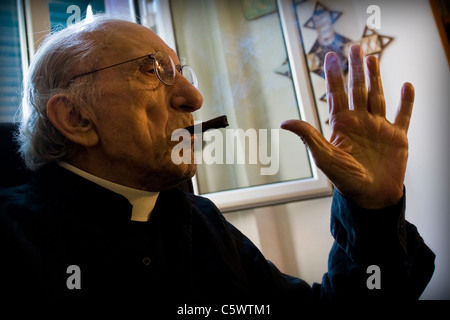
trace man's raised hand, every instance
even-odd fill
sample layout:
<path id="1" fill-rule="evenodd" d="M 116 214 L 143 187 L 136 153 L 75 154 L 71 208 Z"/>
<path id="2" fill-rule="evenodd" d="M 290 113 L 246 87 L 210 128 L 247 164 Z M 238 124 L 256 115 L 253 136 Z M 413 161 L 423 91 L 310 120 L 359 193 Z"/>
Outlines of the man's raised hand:
<path id="1" fill-rule="evenodd" d="M 325 69 L 329 112 L 330 116 L 331 136 L 328 142 L 312 125 L 300 120 L 289 120 L 282 123 L 282 128 L 293 132 L 300 136 L 308 147 L 317 165 L 327 176 L 338 190 L 347 198 L 363 208 L 372 209 L 381 208 L 397 203 L 403 195 L 403 186 L 408 154 L 407 132 L 410 120 L 414 98 L 414 87 L 409 83 L 405 83 L 402 88 L 400 101 L 394 123 L 389 122 L 386 118 L 386 110 L 378 60 L 375 56 L 369 56 L 366 60 L 368 85 L 366 89 L 363 54 L 359 45 L 355 45 L 350 48 L 349 55 L 349 70 L 348 95 L 345 89 L 338 57 L 336 53 L 331 52 L 326 55 L 325 62 Z"/>

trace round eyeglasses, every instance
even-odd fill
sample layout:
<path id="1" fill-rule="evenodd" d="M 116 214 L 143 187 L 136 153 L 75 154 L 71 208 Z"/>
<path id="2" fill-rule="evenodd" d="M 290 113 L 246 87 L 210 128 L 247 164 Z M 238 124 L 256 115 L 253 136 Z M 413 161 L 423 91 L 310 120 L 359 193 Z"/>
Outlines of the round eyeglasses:
<path id="1" fill-rule="evenodd" d="M 182 75 L 196 88 L 198 88 L 198 80 L 196 75 L 192 68 L 186 65 L 182 66 L 180 65 L 176 65 L 171 57 L 166 52 L 162 51 L 156 51 L 155 53 L 135 58 L 122 62 L 77 75 L 71 78 L 71 82 L 72 81 L 79 77 L 83 76 L 114 67 L 130 62 L 142 59 L 147 58 L 153 61 L 153 65 L 157 78 L 164 84 L 169 86 L 174 84 L 177 71 Z"/>

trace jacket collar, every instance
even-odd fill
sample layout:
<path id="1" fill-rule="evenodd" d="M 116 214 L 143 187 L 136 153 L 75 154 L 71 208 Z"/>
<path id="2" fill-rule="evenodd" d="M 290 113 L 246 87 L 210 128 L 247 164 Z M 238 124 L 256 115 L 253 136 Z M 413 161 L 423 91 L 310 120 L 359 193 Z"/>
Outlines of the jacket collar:
<path id="1" fill-rule="evenodd" d="M 148 219 L 154 207 L 158 197 L 159 192 L 151 192 L 135 189 L 108 181 L 93 175 L 78 168 L 66 162 L 60 161 L 58 165 L 86 179 L 127 198 L 133 207 L 131 220 L 135 221 L 144 222 L 148 221 Z"/>
<path id="2" fill-rule="evenodd" d="M 106 219 L 126 222 L 131 220 L 132 214 L 132 206 L 126 197 L 105 188 L 61 167 L 56 164 L 50 164 L 38 170 L 30 180 L 30 184 L 34 185 L 38 191 L 38 196 L 47 199 L 46 203 L 57 203 L 59 207 L 67 207 L 67 210 L 77 212 L 82 215 L 88 212 L 95 215 L 89 218 L 101 220 Z M 171 189 L 165 190 L 160 192 L 151 216 L 149 222 L 153 220 L 163 220 L 168 223 L 178 223 L 190 225 L 191 221 L 192 209 L 191 203 L 183 191 L 175 187 Z M 154 214 L 156 219 L 152 219 Z M 85 209 L 89 206 L 89 210 Z"/>

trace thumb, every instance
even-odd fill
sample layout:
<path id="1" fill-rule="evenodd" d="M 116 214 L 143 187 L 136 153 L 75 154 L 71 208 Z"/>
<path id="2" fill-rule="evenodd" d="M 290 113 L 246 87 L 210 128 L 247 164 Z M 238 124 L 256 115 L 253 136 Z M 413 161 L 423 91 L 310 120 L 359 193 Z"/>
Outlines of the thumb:
<path id="1" fill-rule="evenodd" d="M 306 122 L 301 120 L 288 120 L 283 122 L 280 126 L 281 128 L 292 132 L 299 136 L 307 147 L 308 147 L 315 158 L 321 153 L 329 148 L 329 143 L 313 126 Z"/>
<path id="2" fill-rule="evenodd" d="M 308 123 L 304 121 L 298 120 L 287 120 L 281 124 L 281 128 L 292 132 L 299 136 L 310 151 L 316 165 L 320 169 L 327 175 L 326 169 L 330 166 L 330 161 L 332 161 L 332 146 L 313 126 Z"/>

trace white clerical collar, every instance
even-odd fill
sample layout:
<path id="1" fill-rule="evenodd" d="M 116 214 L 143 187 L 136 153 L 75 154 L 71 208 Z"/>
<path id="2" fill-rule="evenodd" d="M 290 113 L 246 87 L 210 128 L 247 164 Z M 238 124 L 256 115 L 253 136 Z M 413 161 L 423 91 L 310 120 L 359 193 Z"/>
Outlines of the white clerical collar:
<path id="1" fill-rule="evenodd" d="M 58 165 L 86 179 L 123 196 L 128 199 L 132 206 L 133 207 L 131 220 L 135 221 L 144 222 L 148 221 L 151 213 L 154 208 L 159 192 L 150 192 L 132 188 L 111 182 L 98 177 L 84 171 L 66 162 L 62 161 L 57 163 Z"/>

